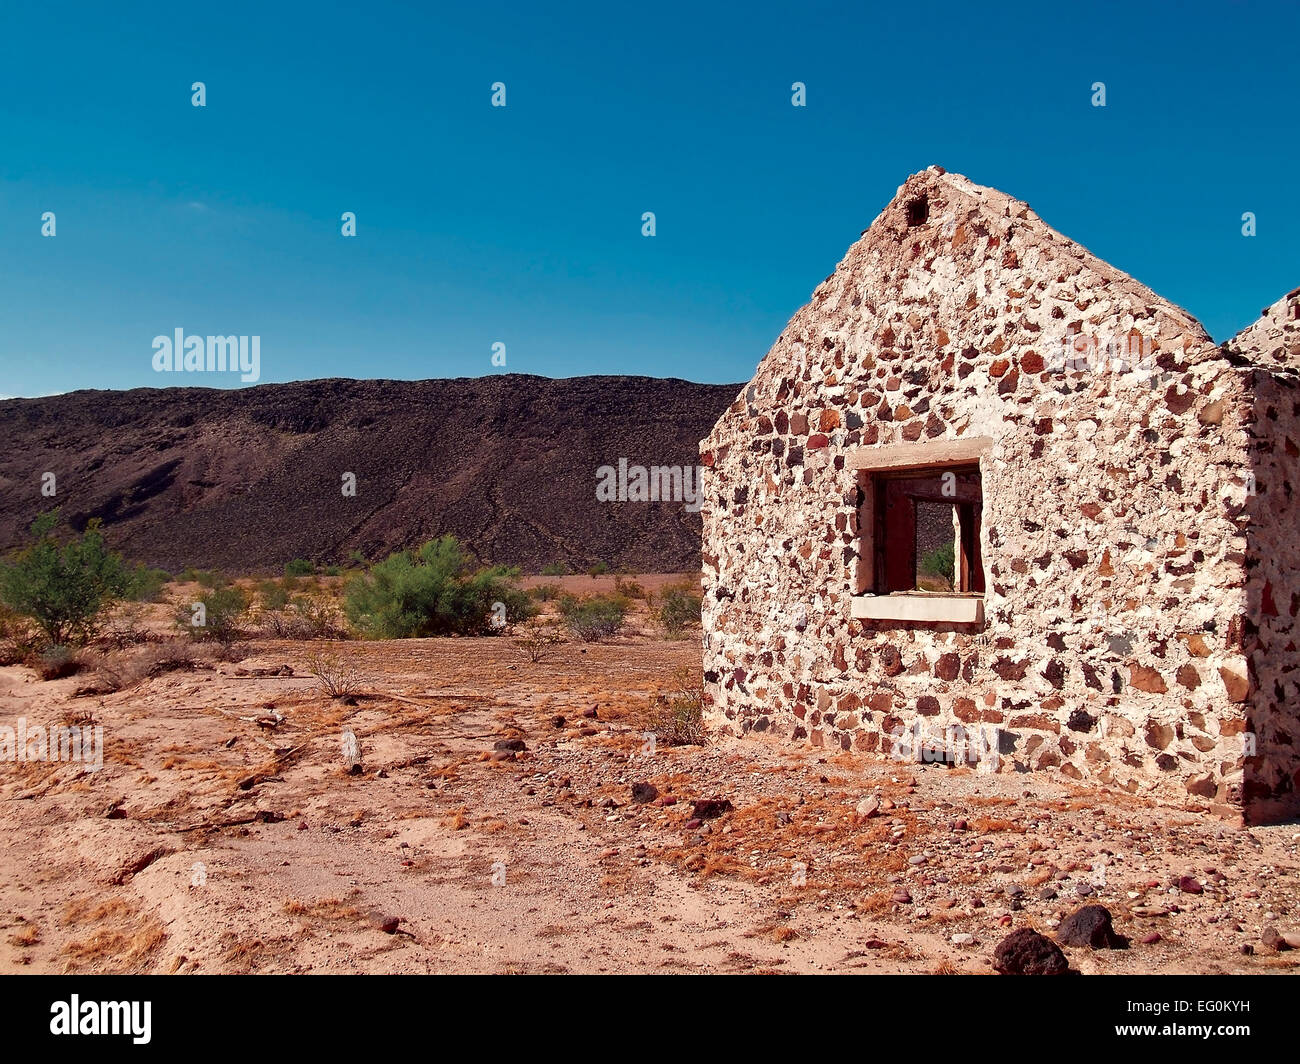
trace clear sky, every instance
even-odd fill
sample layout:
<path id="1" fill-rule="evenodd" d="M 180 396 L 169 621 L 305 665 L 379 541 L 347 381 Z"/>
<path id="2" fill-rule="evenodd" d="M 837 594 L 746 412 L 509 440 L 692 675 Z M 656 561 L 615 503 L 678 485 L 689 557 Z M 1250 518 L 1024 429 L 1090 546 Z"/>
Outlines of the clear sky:
<path id="1" fill-rule="evenodd" d="M 911 173 L 935 163 L 1028 201 L 1047 222 L 1197 316 L 1217 339 L 1226 339 L 1299 282 L 1300 5 L 1293 2 L 946 4 L 493 3 L 59 3 L 6 0 L 0 45 L 0 395 L 34 395 L 74 389 L 230 383 L 154 373 L 152 338 L 173 332 L 260 335 L 263 382 L 335 376 L 413 378 L 489 375 L 492 344 L 506 344 L 506 371 L 555 375 L 640 373 L 718 382 L 746 380 L 786 322 Z M 342 212 L 356 212 L 357 237 L 340 235 Z M 491 107 L 492 83 L 506 83 L 506 108 Z M 807 107 L 791 106 L 793 82 L 805 82 Z M 1244 211 L 1256 213 L 1257 236 L 1241 235 Z M 206 84 L 206 107 L 191 106 L 194 81 Z M 1106 107 L 1091 106 L 1095 81 L 1106 83 Z M 656 236 L 641 235 L 644 211 L 656 213 Z M 56 236 L 41 236 L 44 211 L 55 212 Z"/>

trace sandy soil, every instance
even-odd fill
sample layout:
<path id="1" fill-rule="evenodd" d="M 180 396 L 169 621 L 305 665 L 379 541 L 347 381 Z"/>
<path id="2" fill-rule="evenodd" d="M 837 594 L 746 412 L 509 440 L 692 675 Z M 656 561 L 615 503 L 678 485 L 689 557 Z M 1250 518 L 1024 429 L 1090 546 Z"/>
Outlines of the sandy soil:
<path id="1" fill-rule="evenodd" d="M 0 723 L 72 721 L 90 713 L 106 734 L 104 768 L 87 773 L 78 765 L 0 763 L 0 814 L 7 830 L 0 858 L 0 972 L 989 972 L 995 943 L 1023 925 L 1045 930 L 1086 901 L 1105 904 L 1132 945 L 1127 951 L 1066 950 L 1082 972 L 1283 972 L 1296 967 L 1300 951 L 1278 953 L 1260 944 L 1265 926 L 1300 927 L 1300 827 L 1239 828 L 1123 795 L 1036 777 L 988 774 L 793 747 L 770 736 L 647 749 L 656 695 L 672 691 L 678 669 L 699 665 L 698 638 L 663 640 L 640 615 L 629 634 L 606 644 L 565 643 L 534 664 L 505 638 L 319 643 L 253 640 L 240 661 L 201 659 L 193 669 L 166 671 L 113 694 L 74 696 L 88 676 L 43 682 L 27 667 L 0 668 Z M 365 693 L 352 704 L 325 696 L 308 663 L 322 649 L 358 672 Z M 358 737 L 363 770 L 349 775 L 341 752 L 345 729 Z M 715 818 L 695 819 L 692 802 L 717 797 L 733 807 Z M 568 577 L 559 582 L 582 591 L 607 588 L 610 578 Z M 631 784 L 653 783 L 659 798 L 634 803 Z M 495 742 L 522 739 L 524 751 L 494 751 Z M 857 811 L 874 794 L 879 811 Z M 637 578 L 652 587 L 672 578 Z"/>

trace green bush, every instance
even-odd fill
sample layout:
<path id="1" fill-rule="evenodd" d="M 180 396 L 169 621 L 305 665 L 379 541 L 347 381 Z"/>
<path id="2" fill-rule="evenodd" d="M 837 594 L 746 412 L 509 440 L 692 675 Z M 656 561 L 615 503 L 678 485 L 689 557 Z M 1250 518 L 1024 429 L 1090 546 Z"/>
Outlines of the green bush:
<path id="1" fill-rule="evenodd" d="M 417 552 L 403 551 L 392 555 L 349 580 L 343 597 L 347 619 L 360 634 L 375 638 L 411 638 L 453 634 L 474 635 L 496 634 L 503 630 L 494 624 L 494 603 L 503 603 L 507 627 L 535 614 L 537 608 L 515 582 L 519 570 L 501 566 L 472 569 L 472 563 L 455 537 L 446 536 L 427 542 Z"/>
<path id="2" fill-rule="evenodd" d="M 689 583 L 664 586 L 658 597 L 657 617 L 661 625 L 670 636 L 680 635 L 688 626 L 700 623 L 702 600 L 700 592 Z"/>
<path id="3" fill-rule="evenodd" d="M 342 573 L 342 568 L 337 565 L 329 565 L 324 570 L 324 575 L 328 577 L 339 577 Z"/>
<path id="4" fill-rule="evenodd" d="M 242 636 L 242 625 L 250 603 L 248 594 L 240 587 L 230 586 L 209 591 L 198 600 L 203 606 L 203 611 L 196 611 L 193 603 L 183 603 L 178 606 L 175 617 L 176 624 L 197 640 L 213 640 L 228 645 Z M 195 623 L 197 617 L 202 619 L 202 624 Z"/>
<path id="5" fill-rule="evenodd" d="M 608 564 L 603 561 L 598 561 L 588 568 L 587 572 L 593 579 L 608 572 L 609 568 Z"/>
<path id="6" fill-rule="evenodd" d="M 263 609 L 267 611 L 274 611 L 283 610 L 290 601 L 291 589 L 286 586 L 287 581 L 279 581 L 268 579 L 260 582 L 257 586 L 257 591 L 261 599 Z"/>
<path id="7" fill-rule="evenodd" d="M 150 568 L 138 563 L 131 576 L 131 583 L 126 597 L 137 602 L 157 602 L 162 596 L 162 590 L 171 579 L 171 575 L 165 570 Z"/>
<path id="8" fill-rule="evenodd" d="M 568 568 L 563 562 L 554 562 L 543 566 L 539 575 L 550 576 L 563 576 L 568 574 Z"/>
<path id="9" fill-rule="evenodd" d="M 311 561 L 300 558 L 296 558 L 285 565 L 285 576 L 301 576 L 312 575 L 315 571 L 315 566 Z"/>
<path id="10" fill-rule="evenodd" d="M 621 576 L 616 576 L 614 583 L 614 593 L 629 599 L 641 599 L 647 597 L 643 585 L 633 580 L 625 579 Z"/>
<path id="11" fill-rule="evenodd" d="M 30 618 L 50 646 L 84 641 L 94 635 L 106 610 L 130 593 L 133 576 L 120 556 L 107 550 L 97 519 L 90 522 L 82 534 L 59 544 L 53 533 L 59 518 L 57 509 L 36 519 L 31 526 L 32 544 L 13 554 L 0 568 L 0 602 L 19 615 Z"/>
<path id="12" fill-rule="evenodd" d="M 231 582 L 227 576 L 218 570 L 201 571 L 196 574 L 196 579 L 200 586 L 212 590 L 216 590 L 230 586 Z"/>
<path id="13" fill-rule="evenodd" d="M 918 565 L 917 583 L 919 588 L 929 584 L 935 585 L 924 590 L 951 590 L 955 566 L 955 544 L 946 542 L 944 545 L 924 555 Z"/>
<path id="14" fill-rule="evenodd" d="M 576 637 L 585 642 L 592 642 L 611 637 L 622 630 L 629 604 L 627 599 L 619 595 L 594 595 L 579 599 L 571 595 L 563 595 L 559 602 L 559 610 L 569 629 Z"/>
<path id="15" fill-rule="evenodd" d="M 547 583 L 535 586 L 528 591 L 529 596 L 539 602 L 549 602 L 558 599 L 562 593 L 560 585 Z"/>

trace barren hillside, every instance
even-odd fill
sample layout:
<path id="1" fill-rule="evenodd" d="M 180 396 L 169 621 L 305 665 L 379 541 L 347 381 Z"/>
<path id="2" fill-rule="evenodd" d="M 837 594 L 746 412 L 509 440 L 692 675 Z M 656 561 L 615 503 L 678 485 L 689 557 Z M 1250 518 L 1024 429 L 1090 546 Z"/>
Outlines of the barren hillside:
<path id="1" fill-rule="evenodd" d="M 597 561 L 654 571 L 697 569 L 701 523 L 680 503 L 600 503 L 595 499 L 596 470 L 601 464 L 695 465 L 698 444 L 739 387 L 626 376 L 551 379 L 514 374 L 473 379 L 406 381 L 329 379 L 229 391 L 195 388 L 76 393 L 0 403 L 0 550 L 17 544 L 31 520 L 55 501 L 75 524 L 100 516 L 114 546 L 133 559 L 173 570 L 189 566 L 274 571 L 294 557 L 336 562 L 358 548 L 369 558 L 447 531 L 457 535 L 484 560 L 536 568 L 555 560 L 583 568 Z M 55 473 L 55 499 L 41 495 L 42 474 Z M 342 494 L 344 473 L 356 474 L 356 497 Z"/>

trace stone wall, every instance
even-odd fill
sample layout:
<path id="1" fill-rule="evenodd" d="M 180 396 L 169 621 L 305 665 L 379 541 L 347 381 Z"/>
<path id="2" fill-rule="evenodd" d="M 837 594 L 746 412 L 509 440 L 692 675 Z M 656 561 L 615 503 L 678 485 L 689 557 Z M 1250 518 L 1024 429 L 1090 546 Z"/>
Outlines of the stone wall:
<path id="1" fill-rule="evenodd" d="M 1228 344 L 1229 351 L 1265 368 L 1254 370 L 1250 383 L 1254 401 L 1250 427 L 1253 483 L 1245 504 L 1248 530 L 1245 642 L 1251 677 L 1251 732 L 1255 747 L 1245 764 L 1244 792 L 1247 816 L 1257 822 L 1300 813 L 1300 655 L 1295 640 L 1295 619 L 1300 610 L 1300 524 L 1296 519 L 1296 494 L 1300 489 L 1300 371 L 1300 289 L 1265 310 L 1260 320 Z"/>
<path id="2" fill-rule="evenodd" d="M 1240 809 L 1252 686 L 1248 665 L 1246 558 L 1251 465 L 1252 367 L 1218 349 L 1193 318 L 1046 226 L 1025 204 L 933 168 L 912 178 L 787 327 L 748 385 L 700 448 L 706 472 L 704 505 L 705 667 L 713 723 L 738 732 L 774 730 L 824 748 L 904 753 L 900 730 L 993 732 L 999 756 L 979 763 L 997 771 L 1049 770 L 1228 814 Z M 852 620 L 850 606 L 859 565 L 858 480 L 845 461 L 857 448 L 978 436 L 995 439 L 981 466 L 984 498 L 981 544 L 986 577 L 985 622 L 980 627 Z M 1132 351 L 1140 340 L 1150 358 L 1137 368 L 1096 364 L 1110 342 Z"/>

